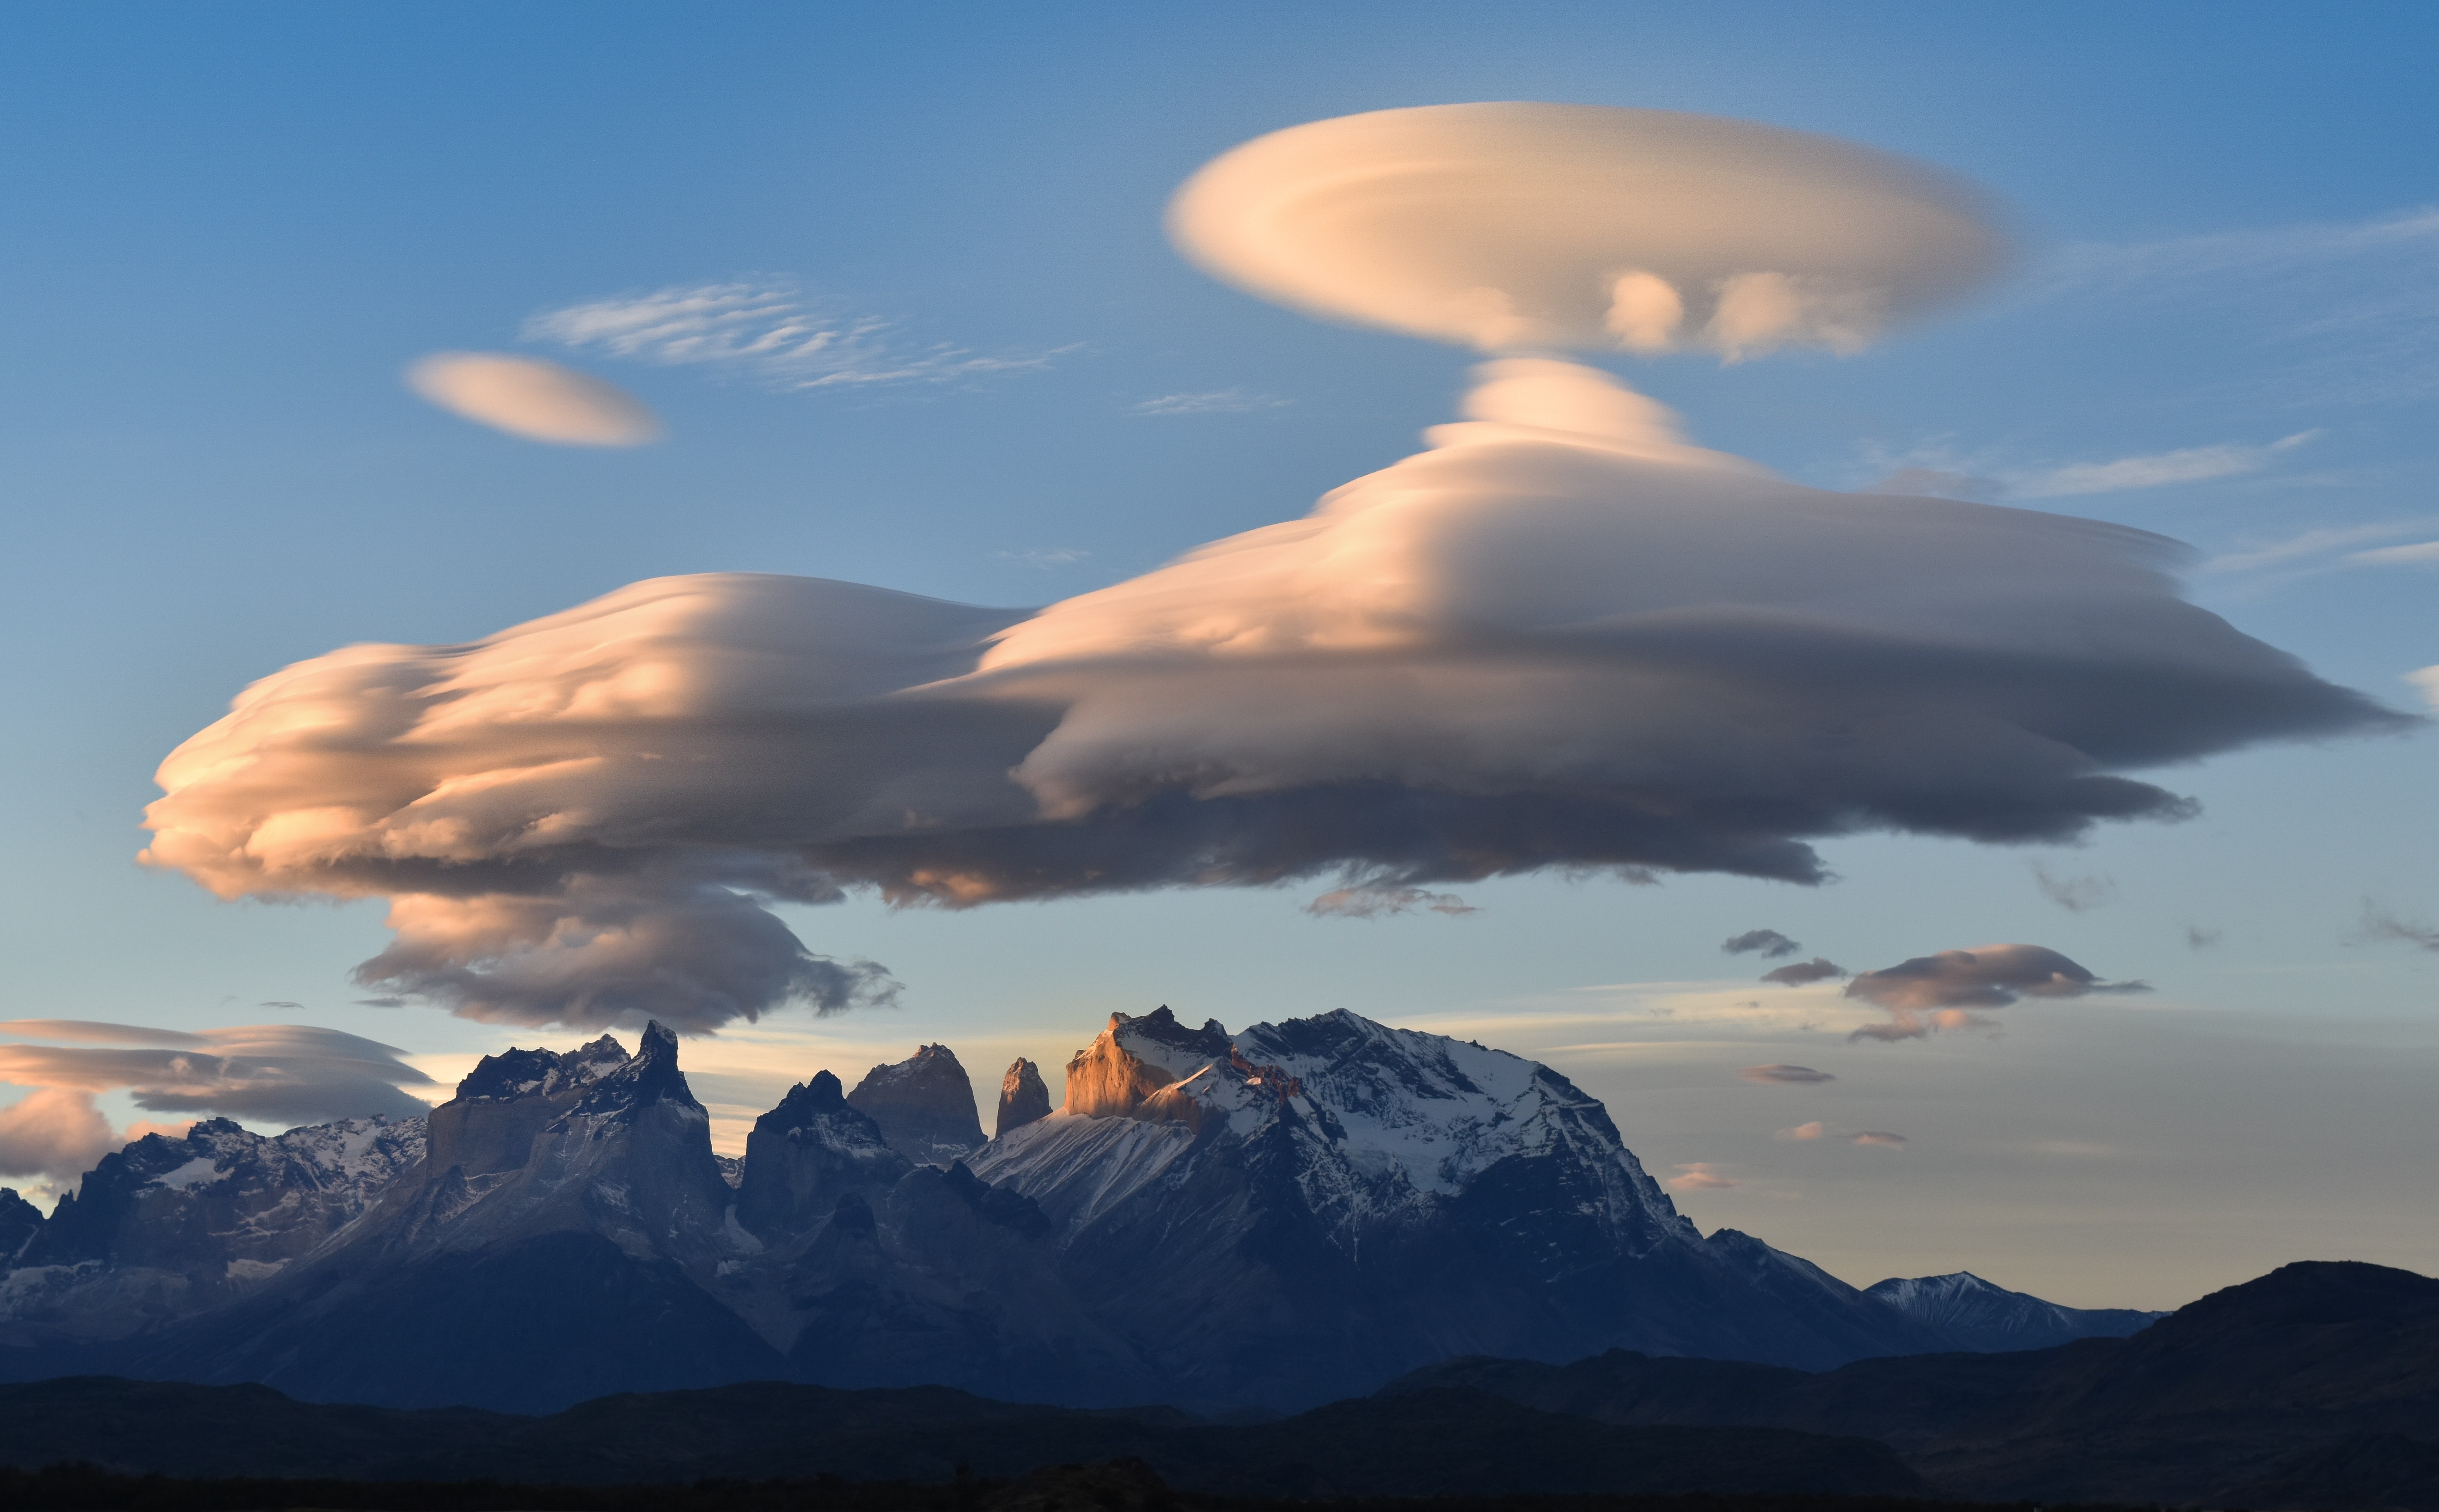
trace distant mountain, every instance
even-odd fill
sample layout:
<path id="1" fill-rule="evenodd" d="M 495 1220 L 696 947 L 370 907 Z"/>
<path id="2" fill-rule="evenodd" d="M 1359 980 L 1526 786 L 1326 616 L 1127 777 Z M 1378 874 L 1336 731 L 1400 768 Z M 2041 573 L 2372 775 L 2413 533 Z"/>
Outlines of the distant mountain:
<path id="1" fill-rule="evenodd" d="M 2132 1309 L 2074 1309 L 1996 1286 L 1966 1272 L 1938 1276 L 1884 1280 L 1865 1290 L 1866 1293 L 1943 1332 L 1960 1348 L 1987 1352 L 2049 1348 L 2084 1337 L 2125 1337 L 2168 1314 Z"/>
<path id="2" fill-rule="evenodd" d="M 2271 1507 L 2439 1507 L 2439 1280 L 2366 1264 L 2300 1263 L 2206 1297 L 2127 1338 L 2089 1338 L 2046 1350 L 1864 1360 L 1824 1373 L 1614 1351 L 1564 1365 L 1482 1359 L 1447 1361 L 1392 1383 L 1382 1394 L 1477 1390 L 1537 1410 L 1631 1426 L 1766 1426 L 1884 1441 L 1942 1491 L 1983 1499 Z"/>
<path id="3" fill-rule="evenodd" d="M 1003 1131 L 985 1143 L 966 1072 L 945 1045 L 871 1071 L 852 1092 L 821 1071 L 756 1122 L 741 1165 L 718 1158 L 669 1033 L 650 1025 L 633 1057 L 609 1036 L 569 1052 L 518 1049 L 486 1058 L 427 1120 L 338 1124 L 265 1138 L 218 1121 L 110 1155 L 47 1219 L 0 1201 L 0 1238 L 24 1234 L 0 1287 L 0 1379 L 98 1371 L 208 1382 L 261 1381 L 306 1399 L 549 1411 L 601 1394 L 783 1379 L 835 1387 L 944 1385 L 1011 1398 L 1101 1406 L 1163 1399 L 1200 1409 L 1302 1410 L 1459 1354 L 1563 1361 L 1608 1347 L 1817 1368 L 1866 1357 L 1957 1348 L 1957 1334 L 1735 1230 L 1702 1236 L 1643 1169 L 1600 1105 L 1550 1068 L 1490 1048 L 1336 1013 L 1228 1031 L 1181 1024 L 1167 1009 L 1117 1016 L 1069 1063 L 1065 1106 L 1048 1112 L 1039 1073 L 1021 1060 L 1003 1084 Z"/>

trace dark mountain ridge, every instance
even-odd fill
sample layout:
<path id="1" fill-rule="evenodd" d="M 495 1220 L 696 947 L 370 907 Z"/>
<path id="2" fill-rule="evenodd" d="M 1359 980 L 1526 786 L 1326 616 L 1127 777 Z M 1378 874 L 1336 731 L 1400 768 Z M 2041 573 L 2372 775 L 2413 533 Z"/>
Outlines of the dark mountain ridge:
<path id="1" fill-rule="evenodd" d="M 2127 1338 L 2089 1338 L 2046 1350 L 1861 1360 L 1822 1374 L 1728 1361 L 1662 1359 L 1618 1350 L 1563 1365 L 1482 1359 L 1446 1361 L 1394 1382 L 1382 1392 L 1479 1390 L 1537 1410 L 1632 1426 L 1766 1426 L 1885 1441 L 1944 1490 L 1975 1497 L 2253 1505 L 2310 1504 L 2314 1486 L 2357 1485 L 2389 1475 L 2392 1491 L 2439 1468 L 2439 1279 L 2358 1262 L 2303 1262 L 2210 1295 Z"/>
<path id="2" fill-rule="evenodd" d="M 722 1169 L 668 1031 L 649 1025 L 633 1057 L 609 1036 L 569 1052 L 518 1049 L 486 1058 L 427 1120 L 322 1126 L 267 1139 L 221 1121 L 108 1156 L 48 1220 L 0 1205 L 0 1222 L 30 1229 L 0 1285 L 0 1379 L 96 1371 L 206 1382 L 261 1381 L 306 1399 L 549 1411 L 604 1394 L 781 1379 L 843 1388 L 931 1385 L 1086 1407 L 1166 1398 L 1198 1409 L 1296 1410 L 1350 1396 L 1451 1355 L 1571 1360 L 1605 1346 L 1821 1368 L 1863 1357 L 1954 1348 L 1949 1331 L 1735 1230 L 1700 1236 L 1628 1150 L 1604 1108 L 1552 1069 L 1488 1048 L 1334 1013 L 1229 1033 L 1215 1022 L 1189 1028 L 1166 1010 L 1113 1019 L 1070 1062 L 1065 1106 L 1047 1112 L 1039 1072 L 1021 1060 L 1004 1083 L 1003 1132 L 983 1142 L 970 1083 L 952 1051 L 933 1044 L 847 1091 L 827 1071 L 795 1087 L 754 1126 L 741 1169 Z"/>

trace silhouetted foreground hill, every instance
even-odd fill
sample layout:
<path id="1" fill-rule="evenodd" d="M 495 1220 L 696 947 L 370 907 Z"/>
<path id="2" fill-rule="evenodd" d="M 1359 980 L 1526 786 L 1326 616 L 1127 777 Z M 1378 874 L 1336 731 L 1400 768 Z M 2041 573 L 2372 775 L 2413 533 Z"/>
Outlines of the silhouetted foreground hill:
<path id="1" fill-rule="evenodd" d="M 942 1387 L 846 1391 L 774 1382 L 604 1398 L 543 1418 L 465 1409 L 408 1410 L 299 1403 L 261 1386 L 209 1387 L 84 1378 L 0 1389 L 0 1463 L 26 1468 L 80 1460 L 114 1470 L 204 1476 L 327 1477 L 374 1481 L 497 1481 L 603 1485 L 833 1476 L 849 1481 L 950 1482 L 959 1473 L 1009 1477 L 1050 1465 L 1138 1457 L 1176 1486 L 1220 1496 L 1308 1498 L 1708 1491 L 1904 1496 L 1923 1494 L 1924 1483 L 1883 1444 L 1771 1429 L 1627 1427 L 1534 1411 L 1479 1392 L 1450 1390 L 1341 1402 L 1294 1417 L 1252 1426 L 1202 1425 L 1170 1409 L 1079 1410 L 998 1403 Z"/>
<path id="2" fill-rule="evenodd" d="M 2086 1339 L 2053 1349 L 1992 1355 L 1939 1355 L 1863 1361 L 1818 1374 L 1758 1365 L 1610 1353 L 1562 1366 L 1496 1360 L 1456 1361 L 1414 1373 L 1381 1394 L 1469 1388 L 1545 1411 L 1624 1425 L 1767 1426 L 1884 1441 L 1943 1491 L 1966 1496 L 2275 1507 L 2439 1508 L 2439 1281 L 2407 1272 L 2357 1263 L 2300 1263 L 2204 1298 L 2127 1339 Z"/>
<path id="3" fill-rule="evenodd" d="M 311 1507 L 321 1512 L 1288 1512 L 1312 1503 L 1209 1496 L 1174 1490 L 1138 1459 L 1096 1465 L 1049 1467 L 1016 1480 L 961 1476 L 948 1483 L 809 1481 L 703 1481 L 685 1485 L 542 1486 L 485 1482 L 418 1483 L 173 1479 L 116 1476 L 80 1466 L 30 1473 L 0 1468 L 0 1503 L 17 1512 L 258 1512 Z M 1334 1500 L 1332 1512 L 2032 1512 L 2036 1509 L 1905 1498 L 1690 1494 L 1652 1496 L 1583 1495 Z M 2131 1512 L 2092 1506 L 2079 1512 Z"/>

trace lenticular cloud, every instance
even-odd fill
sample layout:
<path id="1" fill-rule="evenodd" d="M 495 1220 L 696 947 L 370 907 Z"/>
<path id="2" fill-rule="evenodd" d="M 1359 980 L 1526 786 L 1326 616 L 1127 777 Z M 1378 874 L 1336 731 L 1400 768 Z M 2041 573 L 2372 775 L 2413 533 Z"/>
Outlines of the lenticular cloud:
<path id="1" fill-rule="evenodd" d="M 2005 241 L 1977 192 L 1926 166 L 1844 141 L 1743 121 L 1673 112 L 1527 102 L 1488 102 L 1380 111 L 1288 128 L 1232 150 L 1199 171 L 1174 197 L 1168 225 L 1181 250 L 1215 276 L 1289 307 L 1496 352 L 1558 347 L 1658 352 L 1699 347 L 1736 360 L 1789 345 L 1857 351 L 1889 326 L 1949 301 L 1987 278 L 2006 258 Z"/>
<path id="2" fill-rule="evenodd" d="M 2098 820 L 2179 817 L 2186 801 L 2125 773 L 2259 742 L 2374 728 L 2399 719 L 2179 598 L 2171 542 L 2092 521 L 1948 500 L 1816 491 L 1685 441 L 1668 411 L 1590 368 L 1546 359 L 1487 363 L 1460 422 L 1434 429 L 1427 451 L 1329 493 L 1309 516 L 1211 543 L 1145 576 L 1032 613 L 974 608 L 823 579 L 735 574 L 657 578 L 463 647 L 353 646 L 271 675 L 163 763 L 146 861 L 183 871 L 223 896 L 386 897 L 397 939 L 359 978 L 502 1022 L 601 1024 L 651 1015 L 702 1031 L 794 1001 L 830 1011 L 892 990 L 879 967 L 815 955 L 763 905 L 876 889 L 897 903 L 953 906 L 1172 886 L 1259 885 L 1321 875 L 1379 895 L 1544 868 L 1724 872 L 1808 883 L 1825 874 L 1811 840 L 1873 828 L 2003 842 L 2066 840 Z"/>

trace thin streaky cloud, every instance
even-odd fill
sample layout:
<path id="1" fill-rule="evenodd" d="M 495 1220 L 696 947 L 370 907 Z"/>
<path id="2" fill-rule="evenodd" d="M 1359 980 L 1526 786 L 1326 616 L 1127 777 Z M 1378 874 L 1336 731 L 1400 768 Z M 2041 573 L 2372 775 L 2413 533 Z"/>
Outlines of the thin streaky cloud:
<path id="1" fill-rule="evenodd" d="M 2433 520 L 2422 518 L 2399 521 L 2377 522 L 2350 526 L 2315 528 L 2277 542 L 2222 554 L 2201 562 L 2196 571 L 2207 574 L 2245 573 L 2293 566 L 2371 543 L 2417 532 L 2432 526 Z"/>
<path id="2" fill-rule="evenodd" d="M 1680 1164 L 1674 1167 L 1679 1173 L 1663 1183 L 1672 1190 L 1682 1191 L 1733 1188 L 1740 1183 L 1721 1174 L 1716 1163 L 1698 1162 Z"/>
<path id="3" fill-rule="evenodd" d="M 1143 400 L 1129 407 L 1129 413 L 1139 416 L 1179 416 L 1211 414 L 1250 413 L 1282 408 L 1292 402 L 1287 399 L 1266 394 L 1251 394 L 1234 388 L 1211 392 L 1168 394 Z"/>
<path id="4" fill-rule="evenodd" d="M 1082 548 L 1059 547 L 1055 548 L 1036 548 L 1013 551 L 1003 550 L 992 553 L 995 559 L 1039 569 L 1048 569 L 1077 564 L 1090 558 L 1093 553 Z"/>
<path id="5" fill-rule="evenodd" d="M 2305 223 L 2133 243 L 2086 243 L 2068 246 L 2052 255 L 2028 290 L 2036 297 L 2093 290 L 2133 290 L 2148 287 L 2171 287 L 2199 276 L 2238 274 L 2276 276 L 2296 273 L 2328 261 L 2399 252 L 2439 253 L 2439 206 L 2426 206 L 2360 222 Z"/>
<path id="6" fill-rule="evenodd" d="M 2349 554 L 2346 561 L 2368 565 L 2408 565 L 2439 564 L 2439 540 L 2357 551 Z"/>
<path id="7" fill-rule="evenodd" d="M 778 388 L 796 390 L 898 383 L 939 383 L 997 373 L 1040 369 L 1070 347 L 1048 351 L 985 354 L 953 344 L 912 342 L 894 321 L 808 295 L 787 279 L 679 286 L 580 303 L 537 313 L 523 323 L 521 338 L 598 355 L 668 365 L 706 365 L 748 373 Z"/>
<path id="8" fill-rule="evenodd" d="M 2076 463 L 2005 478 L 2010 496 L 2030 499 L 2066 497 L 2159 488 L 2249 473 L 2266 468 L 2281 454 L 2309 442 L 2321 433 L 2307 430 L 2265 445 L 2220 444 L 2092 463 Z"/>

